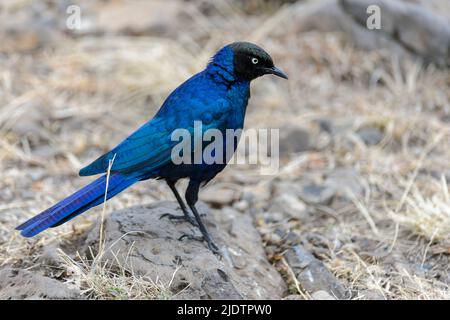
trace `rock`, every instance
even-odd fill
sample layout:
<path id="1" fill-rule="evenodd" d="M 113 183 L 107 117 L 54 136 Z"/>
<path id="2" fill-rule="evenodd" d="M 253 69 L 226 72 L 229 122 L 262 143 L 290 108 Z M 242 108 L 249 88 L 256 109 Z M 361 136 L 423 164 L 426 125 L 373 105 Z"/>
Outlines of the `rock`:
<path id="1" fill-rule="evenodd" d="M 229 279 L 227 274 L 221 269 L 217 269 L 217 274 L 212 273 L 208 274 L 205 274 L 201 284 L 201 288 L 206 295 L 201 298 L 214 299 L 242 299 L 243 297 L 237 290 Z"/>
<path id="2" fill-rule="evenodd" d="M 419 4 L 430 10 L 436 14 L 441 15 L 444 17 L 446 17 L 449 22 L 450 20 L 450 2 L 446 0 L 402 0 L 410 3 Z"/>
<path id="3" fill-rule="evenodd" d="M 105 258 L 115 262 L 114 255 L 123 263 L 131 264 L 135 273 L 147 276 L 165 283 L 171 282 L 171 290 L 175 293 L 179 293 L 175 298 L 198 299 L 277 299 L 283 296 L 286 289 L 285 284 L 278 273 L 267 260 L 259 235 L 252 223 L 251 217 L 242 214 L 231 208 L 226 208 L 220 211 L 208 210 L 205 204 L 199 202 L 198 209 L 201 214 L 210 211 L 203 219 L 213 238 L 223 253 L 223 258 L 216 257 L 202 242 L 187 240 L 177 240 L 183 233 L 199 235 L 197 229 L 185 222 L 176 222 L 160 217 L 163 213 L 181 214 L 177 204 L 170 202 L 161 202 L 150 205 L 130 208 L 110 213 L 105 222 Z M 85 252 L 89 251 L 88 247 L 98 248 L 98 223 L 87 236 Z"/>
<path id="4" fill-rule="evenodd" d="M 343 9 L 339 3 L 339 0 L 325 0 L 327 1 L 299 3 L 292 8 L 291 15 L 291 19 L 284 20 L 283 26 L 283 30 L 292 29 L 296 32 L 304 32 L 313 30 L 317 30 L 323 32 L 332 32 L 341 31 L 352 43 L 361 48 L 369 50 L 373 50 L 383 48 L 388 48 L 393 52 L 400 55 L 407 54 L 405 50 L 395 42 L 380 36 L 376 33 L 361 26 L 354 21 Z M 291 25 L 284 25 L 289 22 Z M 295 21 L 294 26 L 292 22 Z"/>
<path id="5" fill-rule="evenodd" d="M 269 211 L 260 213 L 257 217 L 261 217 L 266 224 L 269 223 L 278 223 L 286 219 L 286 216 L 282 210 L 278 205 L 274 205 L 268 208 Z M 259 231 L 261 232 L 262 229 L 260 227 Z M 267 231 L 271 233 L 271 229 Z"/>
<path id="6" fill-rule="evenodd" d="M 240 200 L 240 201 L 234 203 L 233 206 L 236 210 L 243 212 L 244 212 L 250 208 L 250 205 L 248 201 L 244 200 Z"/>
<path id="7" fill-rule="evenodd" d="M 286 193 L 280 195 L 275 198 L 267 210 L 270 214 L 268 215 L 274 215 L 273 220 L 277 219 L 281 220 L 281 217 L 288 218 L 294 218 L 300 220 L 307 218 L 307 207 L 303 201 L 299 199 L 297 195 L 292 193 Z M 278 215 L 282 213 L 282 216 Z"/>
<path id="8" fill-rule="evenodd" d="M 304 32 L 314 30 L 325 32 L 333 32 L 340 31 L 347 36 L 352 43 L 365 50 L 373 50 L 386 49 L 395 55 L 420 57 L 426 62 L 432 62 L 439 66 L 450 66 L 450 25 L 449 20 L 430 10 L 426 6 L 394 0 L 327 0 L 325 1 L 317 1 L 299 2 L 290 9 L 287 15 L 277 27 L 272 30 L 273 35 L 279 35 L 285 33 L 289 30 L 293 32 Z M 369 30 L 365 24 L 369 16 L 366 9 L 371 5 L 379 6 L 381 14 L 381 29 Z"/>
<path id="9" fill-rule="evenodd" d="M 289 231 L 285 239 L 286 244 L 289 245 L 295 245 L 301 242 L 301 239 L 298 231 Z"/>
<path id="10" fill-rule="evenodd" d="M 345 288 L 339 281 L 326 267 L 321 261 L 317 259 L 301 245 L 296 245 L 287 251 L 285 255 L 286 260 L 296 276 L 302 288 L 311 294 L 324 291 L 330 296 L 339 299 L 345 299 L 347 296 Z M 324 297 L 324 294 L 319 293 L 319 297 Z"/>
<path id="11" fill-rule="evenodd" d="M 377 128 L 373 127 L 363 127 L 356 132 L 359 137 L 366 145 L 371 146 L 376 145 L 382 140 L 384 136 L 381 130 Z"/>
<path id="12" fill-rule="evenodd" d="M 222 188 L 217 188 L 213 186 L 208 188 L 207 188 L 200 193 L 199 198 L 203 201 L 215 207 L 219 208 L 223 206 L 232 204 L 238 197 L 238 193 L 234 190 Z"/>
<path id="13" fill-rule="evenodd" d="M 308 131 L 300 127 L 288 126 L 280 129 L 279 134 L 279 152 L 280 156 L 288 156 L 294 153 L 304 152 L 310 148 L 310 136 Z"/>
<path id="14" fill-rule="evenodd" d="M 267 211 L 272 214 L 277 213 L 281 213 L 289 218 L 293 218 L 301 220 L 307 218 L 307 207 L 305 203 L 300 199 L 299 195 L 301 192 L 301 188 L 298 183 L 286 182 L 281 181 L 274 184 L 274 188 L 272 197 L 273 199 Z"/>
<path id="15" fill-rule="evenodd" d="M 311 294 L 312 299 L 315 300 L 337 300 L 327 292 L 323 290 L 319 290 Z"/>
<path id="16" fill-rule="evenodd" d="M 43 276 L 33 272 L 17 269 L 7 268 L 0 271 L 0 299 L 70 299 L 82 298 L 78 290 L 70 288 L 65 284 L 56 280 Z"/>
<path id="17" fill-rule="evenodd" d="M 280 246 L 282 242 L 282 236 L 280 236 L 280 233 L 278 228 L 278 232 L 270 232 L 265 234 L 264 241 L 269 245 L 271 245 Z"/>
<path id="18" fill-rule="evenodd" d="M 300 199 L 309 204 L 320 205 L 329 205 L 331 202 L 336 192 L 334 188 L 328 186 L 324 186 L 313 184 L 308 184 L 303 187 L 299 195 Z"/>
<path id="19" fill-rule="evenodd" d="M 422 57 L 428 62 L 433 62 L 440 66 L 450 66 L 450 53 L 448 49 L 450 46 L 450 22 L 442 16 L 435 14 L 421 5 L 406 3 L 402 1 L 382 0 L 340 0 L 340 3 L 345 12 L 351 16 L 358 24 L 365 28 L 368 16 L 367 9 L 371 4 L 380 7 L 381 30 L 373 30 L 380 37 L 387 37 L 401 45 L 407 51 Z"/>

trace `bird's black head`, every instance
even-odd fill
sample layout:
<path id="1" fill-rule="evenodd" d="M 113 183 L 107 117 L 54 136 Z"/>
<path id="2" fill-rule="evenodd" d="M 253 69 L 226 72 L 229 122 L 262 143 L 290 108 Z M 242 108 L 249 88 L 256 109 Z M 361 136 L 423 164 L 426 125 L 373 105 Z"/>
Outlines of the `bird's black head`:
<path id="1" fill-rule="evenodd" d="M 233 51 L 234 56 L 233 61 L 234 69 L 234 73 L 238 78 L 250 81 L 265 74 L 273 74 L 288 80 L 288 76 L 274 65 L 273 61 L 269 54 L 257 45 L 247 42 L 236 42 L 229 45 L 229 46 Z"/>

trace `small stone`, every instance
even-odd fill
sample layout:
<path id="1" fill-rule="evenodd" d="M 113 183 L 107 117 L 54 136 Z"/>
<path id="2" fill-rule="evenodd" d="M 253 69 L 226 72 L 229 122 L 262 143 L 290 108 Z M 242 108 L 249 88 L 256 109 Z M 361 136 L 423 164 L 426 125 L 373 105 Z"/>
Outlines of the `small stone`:
<path id="1" fill-rule="evenodd" d="M 266 212 L 260 214 L 259 216 L 262 222 L 261 226 L 262 225 L 274 223 L 277 223 L 281 221 L 286 218 L 284 214 L 281 212 L 275 210 L 271 210 L 274 208 L 268 208 L 270 209 Z"/>
<path id="2" fill-rule="evenodd" d="M 320 118 L 315 120 L 315 121 L 319 126 L 320 130 L 327 133 L 332 133 L 333 128 L 333 124 L 331 120 L 326 118 Z"/>
<path id="3" fill-rule="evenodd" d="M 223 206 L 229 205 L 237 198 L 236 193 L 234 190 L 228 189 L 224 189 L 211 187 L 204 190 L 199 196 L 201 200 L 213 206 L 214 207 L 219 207 L 219 208 Z"/>
<path id="4" fill-rule="evenodd" d="M 376 145 L 382 140 L 384 136 L 381 130 L 375 127 L 365 127 L 360 129 L 356 132 L 359 137 L 366 145 L 371 146 Z"/>
<path id="5" fill-rule="evenodd" d="M 286 243 L 290 245 L 295 245 L 299 243 L 300 243 L 301 240 L 299 235 L 297 233 L 290 231 L 292 232 L 289 232 L 286 238 Z"/>
<path id="6" fill-rule="evenodd" d="M 288 126 L 288 127 L 280 129 L 279 136 L 279 151 L 281 156 L 287 156 L 292 154 L 306 151 L 310 149 L 310 135 L 308 131 L 302 128 L 298 127 Z"/>
<path id="7" fill-rule="evenodd" d="M 255 199 L 255 194 L 252 192 L 244 191 L 242 194 L 241 199 L 246 201 L 250 203 Z"/>
<path id="8" fill-rule="evenodd" d="M 265 238 L 267 239 L 267 243 L 269 244 L 276 245 L 280 245 L 282 240 L 282 239 L 279 234 L 275 233 L 269 233 L 271 234 L 267 234 Z"/>
<path id="9" fill-rule="evenodd" d="M 272 212 L 278 212 L 282 213 L 286 216 L 301 220 L 307 216 L 307 207 L 304 202 L 300 199 L 298 195 L 301 191 L 301 189 L 298 184 L 289 182 L 280 182 L 275 184 L 272 197 L 273 199 L 267 211 Z"/>
<path id="10" fill-rule="evenodd" d="M 249 208 L 249 204 L 248 202 L 244 200 L 240 200 L 240 201 L 234 203 L 233 206 L 236 209 L 242 212 L 244 212 Z"/>
<path id="11" fill-rule="evenodd" d="M 312 184 L 303 187 L 299 195 L 302 200 L 310 204 L 323 205 L 329 205 L 331 202 L 335 194 L 335 189 L 328 186 L 323 186 Z"/>
<path id="12" fill-rule="evenodd" d="M 348 296 L 346 290 L 342 283 L 330 272 L 323 262 L 318 259 L 302 245 L 296 245 L 285 252 L 284 257 L 296 276 L 299 283 L 306 291 L 315 293 L 319 291 L 329 292 L 338 299 L 344 299 Z"/>

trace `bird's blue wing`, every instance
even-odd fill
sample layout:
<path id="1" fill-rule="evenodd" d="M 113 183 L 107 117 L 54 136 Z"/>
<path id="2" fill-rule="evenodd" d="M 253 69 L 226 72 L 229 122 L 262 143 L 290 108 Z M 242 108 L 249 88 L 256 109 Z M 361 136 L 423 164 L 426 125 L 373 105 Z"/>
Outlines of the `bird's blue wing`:
<path id="1" fill-rule="evenodd" d="M 208 100 L 206 107 L 204 99 L 199 100 L 191 99 L 183 105 L 185 112 L 176 112 L 153 118 L 153 119 L 145 124 L 116 147 L 93 162 L 89 165 L 80 170 L 80 175 L 83 176 L 93 175 L 106 172 L 108 168 L 110 160 L 114 159 L 111 169 L 113 172 L 128 173 L 150 173 L 167 164 L 171 161 L 172 148 L 180 142 L 176 140 L 172 141 L 172 135 L 173 131 L 180 128 L 188 130 L 193 136 L 194 128 L 194 121 L 202 121 L 202 129 L 204 131 L 210 128 L 215 128 L 223 122 L 229 109 L 226 105 L 226 101 L 222 99 L 216 100 Z"/>
<path id="2" fill-rule="evenodd" d="M 172 130 L 169 130 L 170 124 L 174 124 L 172 119 L 168 119 L 154 118 L 136 131 L 112 150 L 97 159 L 89 165 L 80 170 L 80 175 L 84 176 L 102 173 L 107 171 L 110 160 L 114 159 L 111 170 L 124 173 L 138 170 L 145 165 L 147 173 L 169 162 L 172 148 L 176 142 L 170 141 Z"/>

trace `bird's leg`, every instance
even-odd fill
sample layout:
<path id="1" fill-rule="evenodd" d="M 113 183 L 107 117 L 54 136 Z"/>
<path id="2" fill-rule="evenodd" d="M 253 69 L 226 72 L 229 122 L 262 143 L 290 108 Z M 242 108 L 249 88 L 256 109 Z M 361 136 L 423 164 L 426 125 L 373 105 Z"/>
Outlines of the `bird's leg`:
<path id="1" fill-rule="evenodd" d="M 194 215 L 196 221 L 199 229 L 202 234 L 202 237 L 198 237 L 191 235 L 184 234 L 179 239 L 187 238 L 193 240 L 198 240 L 205 241 L 208 245 L 209 248 L 213 253 L 221 255 L 219 249 L 212 239 L 201 219 L 201 218 L 195 206 L 196 201 L 197 203 L 200 184 L 196 181 L 190 180 L 188 187 L 186 191 L 186 196 L 185 194 L 186 201 Z"/>
<path id="2" fill-rule="evenodd" d="M 166 213 L 160 216 L 160 219 L 164 217 L 168 217 L 171 220 L 183 220 L 187 221 L 193 225 L 198 226 L 197 222 L 191 217 L 185 204 L 178 192 L 173 181 L 169 180 L 165 180 L 175 196 L 176 199 L 179 204 L 182 211 L 183 211 L 183 215 L 182 216 Z"/>

